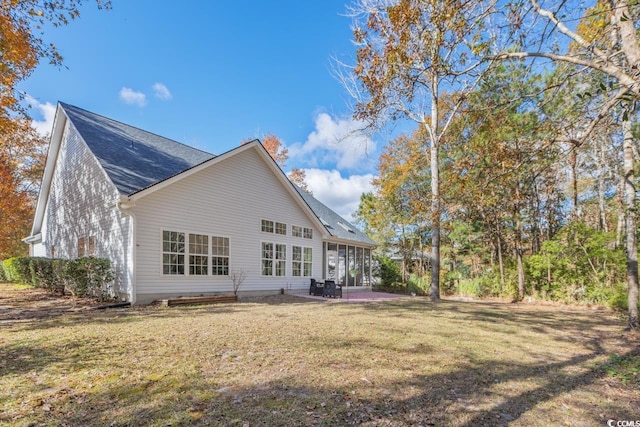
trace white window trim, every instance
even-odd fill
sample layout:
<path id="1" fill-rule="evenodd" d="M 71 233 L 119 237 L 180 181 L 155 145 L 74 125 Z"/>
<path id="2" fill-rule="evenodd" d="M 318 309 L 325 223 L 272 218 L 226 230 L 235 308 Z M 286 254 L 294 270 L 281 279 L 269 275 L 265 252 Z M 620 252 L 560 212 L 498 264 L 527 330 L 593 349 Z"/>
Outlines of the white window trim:
<path id="1" fill-rule="evenodd" d="M 157 258 L 159 261 L 159 276 L 161 279 L 172 280 L 179 278 L 206 279 L 211 280 L 217 278 L 228 278 L 230 275 L 212 275 L 212 263 L 211 242 L 212 237 L 220 237 L 229 239 L 229 272 L 231 272 L 232 256 L 231 250 L 232 246 L 232 238 L 228 235 L 211 232 L 187 231 L 181 228 L 175 228 L 168 226 L 160 229 L 159 234 L 159 254 Z M 164 274 L 163 263 L 163 256 L 165 252 L 163 250 L 163 231 L 185 233 L 185 251 L 184 274 Z M 206 275 L 193 275 L 189 274 L 189 255 L 191 255 L 189 249 L 189 234 L 196 234 L 208 236 L 208 270 Z"/>
<path id="2" fill-rule="evenodd" d="M 293 244 L 291 247 L 291 276 L 295 278 L 306 278 L 313 277 L 314 252 L 314 248 L 311 246 L 306 246 L 297 244 Z M 294 251 L 294 247 L 298 247 L 301 248 L 300 272 L 299 276 L 294 275 L 294 262 L 297 262 L 293 258 Z M 305 249 L 311 249 L 311 261 L 306 263 L 304 257 Z M 310 273 L 307 277 L 304 273 L 305 271 L 304 267 L 305 263 L 310 264 L 311 268 L 310 269 Z"/>

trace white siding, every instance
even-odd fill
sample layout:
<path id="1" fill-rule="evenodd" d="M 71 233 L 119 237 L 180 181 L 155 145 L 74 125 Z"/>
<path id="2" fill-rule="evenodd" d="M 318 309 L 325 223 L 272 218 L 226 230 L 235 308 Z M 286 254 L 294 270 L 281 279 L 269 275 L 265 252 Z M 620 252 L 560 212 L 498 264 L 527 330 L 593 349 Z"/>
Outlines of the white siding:
<path id="1" fill-rule="evenodd" d="M 32 251 L 31 256 L 36 257 L 47 257 L 47 253 L 45 245 L 42 243 L 32 244 Z"/>
<path id="2" fill-rule="evenodd" d="M 141 302 L 160 295 L 183 295 L 232 291 L 232 280 L 226 276 L 166 276 L 162 274 L 162 230 L 198 233 L 230 238 L 230 271 L 243 270 L 247 276 L 239 291 L 277 291 L 282 288 L 289 289 L 309 288 L 309 277 L 292 277 L 292 246 L 304 246 L 313 248 L 312 278 L 322 278 L 322 233 L 309 218 L 255 149 L 249 149 L 238 153 L 203 170 L 137 200 L 133 211 L 136 217 L 137 253 L 136 287 L 137 295 Z M 261 245 L 262 241 L 287 244 L 286 277 L 261 277 Z M 267 219 L 287 224 L 287 236 L 261 232 L 261 219 Z M 313 228 L 313 239 L 295 238 L 291 235 L 291 225 Z M 189 270 L 187 258 L 185 269 Z"/>
<path id="3" fill-rule="evenodd" d="M 119 193 L 73 126 L 67 122 L 62 138 L 62 142 L 55 167 L 42 227 L 42 244 L 37 249 L 42 255 L 51 256 L 53 246 L 55 250 L 54 257 L 71 259 L 77 257 L 77 243 L 79 237 L 96 237 L 96 256 L 110 259 L 116 276 L 115 291 L 123 298 L 129 293 L 130 282 L 128 268 L 130 241 L 130 218 L 121 214 L 114 205 L 119 199 Z"/>

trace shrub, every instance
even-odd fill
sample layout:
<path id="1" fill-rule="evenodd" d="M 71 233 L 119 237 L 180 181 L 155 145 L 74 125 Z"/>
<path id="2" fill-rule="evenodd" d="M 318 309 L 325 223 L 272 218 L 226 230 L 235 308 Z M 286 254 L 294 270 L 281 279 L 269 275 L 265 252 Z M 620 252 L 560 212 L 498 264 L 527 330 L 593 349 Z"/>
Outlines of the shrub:
<path id="1" fill-rule="evenodd" d="M 3 261 L 2 265 L 7 281 L 16 282 L 24 284 L 32 284 L 30 269 L 29 265 L 30 261 L 30 257 L 14 257 Z"/>
<path id="2" fill-rule="evenodd" d="M 392 286 L 397 283 L 401 281 L 400 269 L 397 263 L 390 258 L 383 255 L 375 256 L 376 265 L 374 268 L 374 275 L 380 278 L 381 284 L 383 286 Z"/>
<path id="3" fill-rule="evenodd" d="M 68 293 L 80 297 L 93 297 L 103 301 L 114 299 L 113 281 L 114 277 L 110 267 L 110 260 L 101 258 L 89 257 L 70 260 L 33 257 L 20 257 L 8 259 L 2 262 L 2 269 L 7 280 L 40 287 L 50 292 L 60 294 Z"/>
<path id="4" fill-rule="evenodd" d="M 64 262 L 61 260 L 57 260 L 46 258 L 31 258 L 30 266 L 32 282 L 35 287 L 39 287 L 56 294 L 64 294 L 64 281 L 60 274 L 56 274 L 54 267 L 55 262 Z"/>
<path id="5" fill-rule="evenodd" d="M 421 277 L 415 274 L 411 274 L 408 284 L 408 288 L 409 292 L 418 295 L 423 296 L 429 294 L 430 278 L 425 277 Z"/>
<path id="6" fill-rule="evenodd" d="M 110 263 L 108 259 L 88 257 L 65 261 L 62 271 L 65 281 L 65 290 L 75 296 L 81 297 L 90 296 L 94 297 L 100 300 L 107 300 L 115 298 L 112 286 L 113 276 L 110 267 Z"/>
<path id="7" fill-rule="evenodd" d="M 0 282 L 4 282 L 8 280 L 7 279 L 4 270 L 3 265 L 2 267 L 3 261 L 0 261 Z"/>

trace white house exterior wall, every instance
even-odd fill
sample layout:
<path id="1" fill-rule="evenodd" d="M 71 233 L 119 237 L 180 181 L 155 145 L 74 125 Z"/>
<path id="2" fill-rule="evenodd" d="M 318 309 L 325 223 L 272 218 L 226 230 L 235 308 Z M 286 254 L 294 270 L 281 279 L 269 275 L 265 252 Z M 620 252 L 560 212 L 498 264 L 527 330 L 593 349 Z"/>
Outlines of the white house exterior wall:
<path id="1" fill-rule="evenodd" d="M 322 278 L 323 245 L 321 232 L 314 224 L 255 149 L 249 149 L 240 152 L 199 172 L 187 177 L 138 199 L 132 210 L 136 218 L 137 251 L 136 280 L 137 301 L 142 303 L 164 296 L 177 296 L 196 295 L 232 291 L 232 280 L 227 276 L 214 276 L 162 275 L 162 230 L 184 232 L 188 243 L 188 233 L 204 234 L 229 238 L 230 256 L 230 272 L 242 270 L 247 275 L 239 292 L 276 292 L 280 289 L 300 289 L 309 287 L 309 277 L 292 277 L 292 246 L 312 247 L 312 278 Z M 261 275 L 261 242 L 286 243 L 286 277 L 266 277 Z M 270 220 L 287 224 L 287 235 L 261 232 L 261 219 Z M 313 239 L 292 237 L 291 225 L 313 228 Z M 188 260 L 185 256 L 185 271 L 188 272 Z"/>
<path id="2" fill-rule="evenodd" d="M 72 259 L 78 257 L 78 237 L 95 237 L 95 256 L 110 259 L 115 276 L 115 291 L 122 297 L 128 296 L 131 283 L 128 263 L 131 259 L 130 250 L 130 234 L 131 220 L 117 209 L 116 204 L 120 197 L 118 191 L 72 125 L 67 121 L 63 136 L 53 176 L 41 231 L 42 235 L 42 243 L 34 246 L 34 255 L 51 256 L 54 247 L 53 257 Z"/>

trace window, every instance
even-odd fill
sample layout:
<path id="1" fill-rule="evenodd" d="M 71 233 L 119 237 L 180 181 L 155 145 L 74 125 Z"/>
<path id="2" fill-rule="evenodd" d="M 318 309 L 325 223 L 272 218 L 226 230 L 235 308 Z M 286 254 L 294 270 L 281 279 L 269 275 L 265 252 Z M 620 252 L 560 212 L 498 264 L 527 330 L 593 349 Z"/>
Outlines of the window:
<path id="1" fill-rule="evenodd" d="M 215 237 L 215 236 L 211 238 L 212 248 L 212 275 L 229 275 L 229 238 L 221 237 Z"/>
<path id="2" fill-rule="evenodd" d="M 88 239 L 88 251 L 87 251 L 89 256 L 95 256 L 96 252 L 96 238 L 90 236 Z"/>
<path id="3" fill-rule="evenodd" d="M 183 275 L 185 272 L 184 268 L 185 260 L 185 234 L 180 232 L 170 231 L 163 231 L 163 274 L 168 275 Z"/>
<path id="4" fill-rule="evenodd" d="M 274 233 L 274 222 L 269 220 L 264 220 L 264 218 L 261 222 L 261 228 L 262 232 Z"/>
<path id="5" fill-rule="evenodd" d="M 276 244 L 275 259 L 275 276 L 286 276 L 286 244 Z"/>
<path id="6" fill-rule="evenodd" d="M 275 222 L 275 232 L 276 234 L 285 235 L 287 234 L 287 225 L 284 223 Z"/>
<path id="7" fill-rule="evenodd" d="M 273 276 L 273 262 L 274 256 L 273 247 L 273 243 L 268 243 L 262 242 L 262 256 L 261 254 L 262 261 L 262 276 Z"/>
<path id="8" fill-rule="evenodd" d="M 302 248 L 299 246 L 292 246 L 292 275 L 299 278 L 302 274 Z"/>
<path id="9" fill-rule="evenodd" d="M 163 275 L 170 275 L 207 276 L 207 275 L 220 276 L 229 275 L 230 256 L 229 243 L 229 238 L 214 236 L 207 234 L 188 233 L 188 241 L 185 242 L 186 233 L 166 230 L 163 233 L 162 245 Z M 185 260 L 188 260 L 188 269 L 185 273 Z"/>
<path id="10" fill-rule="evenodd" d="M 303 231 L 304 231 L 303 237 L 308 239 L 312 239 L 313 237 L 313 231 L 311 228 L 307 228 L 305 227 Z"/>
<path id="11" fill-rule="evenodd" d="M 208 275 L 208 235 L 193 234 L 189 234 L 189 275 Z"/>
<path id="12" fill-rule="evenodd" d="M 312 274 L 312 248 L 309 248 L 297 246 L 292 246 L 292 275 L 298 277 L 302 276 L 306 277 L 310 277 Z"/>
<path id="13" fill-rule="evenodd" d="M 80 258 L 85 256 L 86 255 L 85 246 L 85 239 L 84 237 L 80 237 L 77 241 L 77 257 Z"/>
<path id="14" fill-rule="evenodd" d="M 312 248 L 304 248 L 303 267 L 303 272 L 304 277 L 310 277 L 312 274 Z"/>
<path id="15" fill-rule="evenodd" d="M 295 237 L 302 237 L 303 233 L 302 231 L 302 227 L 293 225 L 295 226 L 292 226 L 292 236 Z"/>

